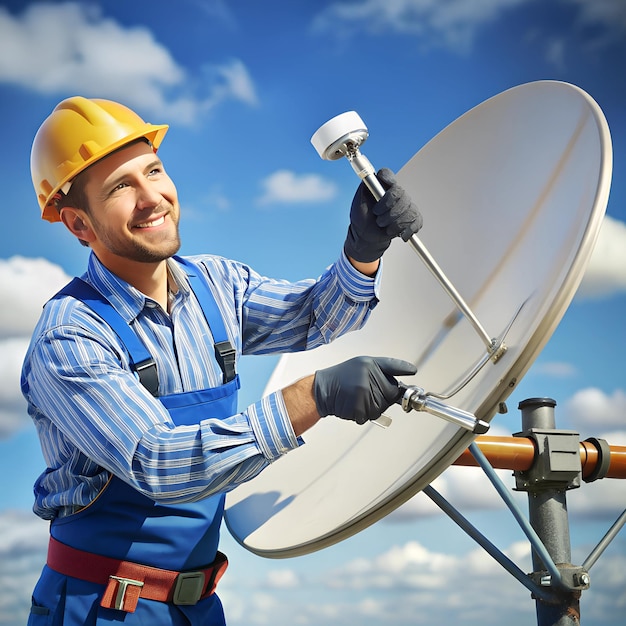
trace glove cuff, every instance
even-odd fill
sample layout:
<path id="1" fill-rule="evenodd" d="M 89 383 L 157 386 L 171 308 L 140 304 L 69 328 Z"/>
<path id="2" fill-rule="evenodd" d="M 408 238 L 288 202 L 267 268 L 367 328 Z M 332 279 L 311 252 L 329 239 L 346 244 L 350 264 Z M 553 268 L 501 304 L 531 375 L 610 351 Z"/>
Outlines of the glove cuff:
<path id="1" fill-rule="evenodd" d="M 314 373 L 313 390 L 313 395 L 317 411 L 321 418 L 326 417 L 329 413 L 324 405 L 323 400 L 323 394 L 320 393 L 319 386 L 321 382 L 320 378 L 318 377 L 319 371 Z"/>
<path id="2" fill-rule="evenodd" d="M 358 262 L 365 263 L 369 263 L 380 259 L 391 244 L 391 239 L 383 241 L 373 242 L 365 241 L 356 236 L 352 227 L 350 225 L 344 245 L 344 251 L 347 256 Z"/>

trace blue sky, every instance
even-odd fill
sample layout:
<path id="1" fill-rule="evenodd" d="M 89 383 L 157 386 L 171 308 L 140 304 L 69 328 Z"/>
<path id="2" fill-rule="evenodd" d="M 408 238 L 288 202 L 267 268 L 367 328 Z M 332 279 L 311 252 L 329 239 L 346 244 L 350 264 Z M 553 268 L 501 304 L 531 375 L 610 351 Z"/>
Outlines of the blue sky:
<path id="1" fill-rule="evenodd" d="M 349 167 L 321 162 L 308 140 L 324 121 L 346 110 L 357 110 L 370 129 L 366 153 L 376 165 L 398 169 L 433 136 L 473 106 L 515 85 L 542 79 L 564 80 L 582 87 L 599 103 L 611 128 L 614 156 L 613 184 L 600 239 L 580 291 L 550 341 L 509 400 L 509 413 L 494 420 L 493 434 L 507 434 L 521 429 L 517 403 L 526 397 L 551 396 L 557 400 L 557 425 L 626 446 L 625 322 L 626 297 L 626 4 L 621 0 L 363 0 L 328 2 L 162 0 L 126 2 L 0 2 L 0 163 L 3 180 L 5 227 L 0 230 L 0 339 L 3 357 L 0 366 L 0 625 L 25 623 L 29 594 L 44 558 L 47 529 L 31 512 L 33 480 L 43 467 L 39 446 L 18 388 L 20 362 L 42 303 L 71 276 L 82 272 L 88 255 L 60 225 L 41 222 L 29 174 L 29 148 L 38 126 L 60 99 L 76 94 L 122 100 L 151 122 L 171 124 L 160 153 L 179 190 L 182 208 L 183 253 L 213 252 L 246 261 L 263 274 L 292 279 L 316 275 L 339 254 L 348 221 L 348 208 L 357 182 Z M 223 547 L 232 565 L 221 586 L 230 624 L 416 624 L 457 623 L 471 626 L 507 623 L 511 626 L 534 623 L 534 606 L 527 592 L 419 495 L 391 516 L 336 546 L 308 556 L 275 562 L 246 553 L 224 532 Z M 450 467 L 435 484 L 525 570 L 531 569 L 527 543 L 478 470 Z M 581 562 L 626 504 L 625 481 L 603 480 L 569 493 L 574 562 Z M 582 596 L 582 623 L 606 626 L 621 623 L 626 604 L 626 539 L 622 533 L 592 570 L 592 588 Z M 243 405 L 259 397 L 277 360 L 265 357 L 244 363 Z"/>

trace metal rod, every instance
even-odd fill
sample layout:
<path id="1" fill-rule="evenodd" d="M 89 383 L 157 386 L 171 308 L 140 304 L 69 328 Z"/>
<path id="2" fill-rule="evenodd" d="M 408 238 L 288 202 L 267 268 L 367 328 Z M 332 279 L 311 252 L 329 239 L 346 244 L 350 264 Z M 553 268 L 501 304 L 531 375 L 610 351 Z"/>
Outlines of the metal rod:
<path id="1" fill-rule="evenodd" d="M 521 510 L 513 499 L 508 489 L 497 475 L 492 467 L 477 445 L 473 442 L 470 446 L 471 452 L 486 475 L 515 518 L 523 532 L 527 537 L 533 549 L 541 558 L 546 568 L 557 583 L 561 583 L 561 575 L 552 558 L 535 530 L 526 518 Z"/>
<path id="2" fill-rule="evenodd" d="M 494 352 L 497 348 L 493 339 L 487 333 L 473 312 L 418 237 L 414 234 L 408 242 L 452 300 L 474 328 L 490 353 Z M 373 195 L 376 200 L 380 200 L 386 192 L 375 175 L 375 170 L 367 158 L 355 147 L 352 153 L 347 154 L 348 159 L 357 175 L 361 178 Z"/>
<path id="3" fill-rule="evenodd" d="M 552 598 L 551 593 L 538 585 L 533 581 L 510 559 L 504 554 L 490 541 L 438 492 L 430 485 L 429 485 L 422 490 L 442 511 L 501 565 L 512 575 L 536 596 L 548 601 Z"/>
<path id="4" fill-rule="evenodd" d="M 615 522 L 607 532 L 598 544 L 592 551 L 582 565 L 583 569 L 588 571 L 596 562 L 621 529 L 626 523 L 626 511 L 625 509 Z"/>

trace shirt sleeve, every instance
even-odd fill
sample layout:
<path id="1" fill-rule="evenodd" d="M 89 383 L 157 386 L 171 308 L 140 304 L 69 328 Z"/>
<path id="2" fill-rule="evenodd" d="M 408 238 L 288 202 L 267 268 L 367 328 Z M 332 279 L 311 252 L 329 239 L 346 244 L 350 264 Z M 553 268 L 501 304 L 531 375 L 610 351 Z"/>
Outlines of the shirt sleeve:
<path id="1" fill-rule="evenodd" d="M 362 327 L 377 304 L 382 266 L 374 277 L 368 277 L 356 271 L 342 251 L 341 257 L 316 280 L 307 280 L 292 282 L 267 279 L 251 272 L 248 279 L 248 286 L 243 308 L 243 353 L 248 354 L 284 353 L 311 349 L 331 342 L 339 336 Z"/>

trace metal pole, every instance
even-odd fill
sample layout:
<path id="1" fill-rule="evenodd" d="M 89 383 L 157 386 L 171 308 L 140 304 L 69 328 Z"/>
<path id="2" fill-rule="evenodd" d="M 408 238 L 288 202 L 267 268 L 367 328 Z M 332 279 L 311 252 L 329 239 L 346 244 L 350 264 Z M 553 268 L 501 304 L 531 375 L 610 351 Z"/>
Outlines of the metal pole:
<path id="1" fill-rule="evenodd" d="M 519 406 L 522 413 L 523 436 L 539 432 L 546 435 L 546 449 L 539 449 L 537 454 L 546 456 L 543 463 L 533 470 L 516 474 L 518 489 L 528 491 L 529 517 L 532 526 L 546 548 L 550 556 L 561 572 L 573 569 L 571 562 L 571 548 L 566 497 L 566 490 L 572 487 L 571 466 L 561 473 L 562 464 L 551 458 L 554 446 L 549 443 L 549 431 L 561 432 L 555 430 L 554 408 L 557 402 L 548 398 L 533 398 L 521 402 Z M 535 597 L 538 626 L 580 626 L 580 591 L 565 588 L 552 579 L 540 557 L 533 549 L 532 558 L 534 570 L 533 575 L 541 585 L 553 587 L 554 599 L 551 603 Z"/>

